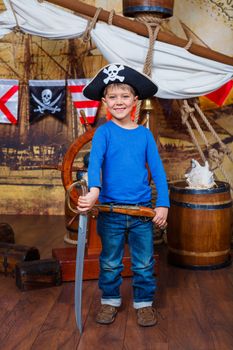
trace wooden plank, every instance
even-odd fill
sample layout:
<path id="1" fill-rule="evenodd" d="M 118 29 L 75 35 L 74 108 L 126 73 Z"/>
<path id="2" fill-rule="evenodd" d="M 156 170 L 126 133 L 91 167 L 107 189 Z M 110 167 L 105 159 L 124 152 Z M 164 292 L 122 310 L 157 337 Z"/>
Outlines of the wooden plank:
<path id="1" fill-rule="evenodd" d="M 199 350 L 214 349 L 214 344 L 211 335 L 211 328 L 205 313 L 205 307 L 202 302 L 202 291 L 200 288 L 198 277 L 199 273 L 202 273 L 206 271 L 197 271 L 175 267 L 167 263 L 166 258 L 167 249 L 162 249 L 164 250 L 160 253 L 161 265 L 162 270 L 160 274 L 160 291 L 163 298 L 163 302 L 162 309 L 163 315 L 167 320 L 167 337 L 169 349 L 180 350 L 187 349 L 192 350 L 197 349 Z"/>
<path id="2" fill-rule="evenodd" d="M 201 288 L 203 296 L 208 296 L 210 292 L 212 300 L 218 304 L 220 296 L 222 301 L 229 301 L 229 302 L 233 300 L 233 286 L 231 282 L 232 274 L 232 266 L 224 268 L 218 270 L 208 271 L 197 271 L 197 278 L 200 289 Z"/>
<path id="3" fill-rule="evenodd" d="M 138 349 L 143 350 L 168 350 L 168 343 L 167 336 L 168 338 L 167 329 L 167 319 L 164 317 L 163 312 L 158 311 L 158 322 L 156 326 L 150 327 L 142 327 L 137 324 L 136 310 L 131 306 L 129 310 L 127 322 L 127 331 L 125 337 L 124 345 L 125 349 L 130 350 Z"/>
<path id="4" fill-rule="evenodd" d="M 100 303 L 101 293 L 97 286 L 97 281 L 85 281 L 83 287 L 83 311 L 84 331 L 81 338 L 76 328 L 74 312 L 74 283 L 64 283 L 62 286 L 27 292 L 20 292 L 16 286 L 14 278 L 5 276 L 0 274 L 0 319 L 2 323 L 0 331 L 0 348 L 6 350 L 74 349 L 81 350 L 104 349 L 130 350 L 143 349 L 164 350 L 228 350 L 232 348 L 233 340 L 233 291 L 232 276 L 233 266 L 213 271 L 195 271 L 175 267 L 166 263 L 167 247 L 163 245 L 155 247 L 159 254 L 158 294 L 156 292 L 156 302 L 158 309 L 158 325 L 150 328 L 144 328 L 137 325 L 135 311 L 132 305 L 132 287 L 130 278 L 124 278 L 122 288 L 123 304 L 114 323 L 108 326 L 96 324 L 95 319 Z M 18 240 L 17 244 L 39 245 L 42 255 L 51 253 L 53 242 L 60 240 L 62 245 L 64 226 L 60 225 L 64 218 L 50 217 L 13 216 L 8 218 L 0 216 L 4 222 L 12 223 Z M 49 237 L 43 236 L 44 232 L 48 233 Z"/>
<path id="5" fill-rule="evenodd" d="M 48 315 L 41 329 L 40 330 L 36 339 L 32 346 L 33 350 L 47 349 L 48 343 L 50 349 L 75 349 L 79 342 L 80 338 L 80 334 L 76 325 L 74 307 L 74 283 L 68 283 L 63 285 L 63 290 Z M 83 323 L 86 320 L 97 286 L 96 282 L 89 281 L 83 284 L 83 296 L 82 313 Z"/>
<path id="6" fill-rule="evenodd" d="M 61 291 L 61 287 L 55 287 L 42 290 L 33 291 L 22 293 L 17 303 L 11 312 L 10 311 L 2 324 L 0 336 L 1 349 L 30 349 L 39 331 L 56 299 Z"/>
<path id="7" fill-rule="evenodd" d="M 220 299 L 217 305 L 212 302 L 208 302 L 207 316 L 212 329 L 212 335 L 215 347 L 213 348 L 216 349 L 227 350 L 232 349 L 233 345 L 233 302 L 227 302 Z"/>
<path id="8" fill-rule="evenodd" d="M 202 295 L 202 302 L 205 308 L 206 312 L 206 316 L 211 327 L 211 335 L 213 339 L 214 345 L 214 349 L 228 350 L 232 348 L 233 344 L 233 286 L 231 282 L 232 267 L 226 268 L 214 271 L 210 271 L 204 274 L 199 274 L 198 278 L 200 282 L 200 286 Z"/>
<path id="9" fill-rule="evenodd" d="M 124 350 L 135 350 L 136 348 L 142 350 L 168 350 L 167 318 L 166 313 L 166 296 L 165 289 L 167 281 L 166 276 L 166 268 L 163 262 L 162 266 L 159 259 L 159 274 L 157 278 L 157 288 L 155 298 L 155 305 L 157 310 L 158 322 L 156 326 L 150 327 L 142 327 L 137 324 L 137 320 L 136 311 L 133 307 L 133 305 L 130 305 L 129 310 L 126 328 L 127 329 L 125 337 L 124 346 Z M 164 258 L 164 254 L 161 254 L 160 249 L 158 255 L 161 260 L 160 253 L 162 256 L 162 262 Z"/>
<path id="10" fill-rule="evenodd" d="M 131 301 L 131 291 L 130 284 L 131 280 L 128 278 L 124 278 L 121 291 L 122 291 L 122 300 L 123 302 L 115 320 L 112 324 L 108 325 L 103 325 L 96 323 L 95 318 L 97 313 L 100 306 L 100 301 L 101 295 L 99 290 L 97 290 L 92 303 L 89 314 L 84 327 L 84 332 L 81 339 L 77 350 L 88 350 L 93 349 L 110 350 L 118 350 L 123 348 L 123 344 L 126 330 L 126 324 L 129 305 Z"/>
<path id="11" fill-rule="evenodd" d="M 7 318 L 18 302 L 21 296 L 21 293 L 15 285 L 15 281 L 13 277 L 7 276 L 9 277 L 6 277 L 2 274 L 0 274 L 0 311 L 1 309 L 0 316 L 0 323 L 3 324 Z M 2 329 L 0 332 L 0 337 L 2 333 Z"/>
<path id="12" fill-rule="evenodd" d="M 198 288 L 181 288 L 169 288 L 167 292 L 168 308 L 168 312 L 167 316 L 168 320 L 169 347 L 176 350 L 181 349 L 197 350 L 215 349 L 213 339 L 211 335 L 212 330 L 207 318 L 205 306 L 202 301 L 202 296 Z"/>

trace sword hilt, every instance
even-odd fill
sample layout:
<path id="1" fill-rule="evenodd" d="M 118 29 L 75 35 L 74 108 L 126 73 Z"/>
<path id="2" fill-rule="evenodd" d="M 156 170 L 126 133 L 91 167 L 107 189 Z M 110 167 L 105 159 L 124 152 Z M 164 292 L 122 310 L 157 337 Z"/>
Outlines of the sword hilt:
<path id="1" fill-rule="evenodd" d="M 73 207 L 71 206 L 70 199 L 70 194 L 74 187 L 76 187 L 78 184 L 81 189 L 82 193 L 82 196 L 85 196 L 87 194 L 88 190 L 87 181 L 86 183 L 85 179 L 81 179 L 81 180 L 75 182 L 70 185 L 66 192 L 66 197 L 65 197 L 68 207 L 70 211 L 76 214 L 76 216 L 80 214 L 80 212 Z"/>
<path id="2" fill-rule="evenodd" d="M 82 196 L 85 196 L 86 195 L 88 191 L 87 182 L 83 179 L 82 179 L 78 182 L 80 182 L 80 184 L 82 192 Z"/>

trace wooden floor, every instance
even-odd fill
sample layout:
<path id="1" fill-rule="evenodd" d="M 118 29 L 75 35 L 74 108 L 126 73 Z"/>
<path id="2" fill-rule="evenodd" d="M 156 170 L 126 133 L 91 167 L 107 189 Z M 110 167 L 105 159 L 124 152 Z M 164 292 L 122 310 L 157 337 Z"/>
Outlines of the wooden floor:
<path id="1" fill-rule="evenodd" d="M 199 271 L 187 270 L 169 266 L 166 261 L 166 246 L 159 246 L 160 261 L 159 270 L 159 291 L 156 299 L 159 321 L 157 327 L 143 328 L 136 325 L 135 311 L 132 307 L 132 294 L 130 278 L 125 278 L 122 287 L 123 305 L 114 323 L 109 326 L 102 326 L 95 323 L 95 317 L 99 304 L 100 294 L 96 281 L 85 281 L 83 287 L 83 309 L 84 331 L 81 338 L 76 328 L 74 312 L 74 282 L 63 282 L 62 286 L 32 291 L 22 292 L 17 289 L 14 278 L 0 275 L 0 350 L 53 350 L 58 349 L 71 350 L 75 349 L 82 350 L 145 350 L 233 350 L 233 266 L 213 271 Z M 63 217 L 33 216 L 6 216 L 0 215 L 0 222 L 8 222 L 15 230 L 16 243 L 36 246 L 40 250 L 41 258 L 51 257 L 51 249 L 64 246 L 63 239 L 65 230 Z"/>

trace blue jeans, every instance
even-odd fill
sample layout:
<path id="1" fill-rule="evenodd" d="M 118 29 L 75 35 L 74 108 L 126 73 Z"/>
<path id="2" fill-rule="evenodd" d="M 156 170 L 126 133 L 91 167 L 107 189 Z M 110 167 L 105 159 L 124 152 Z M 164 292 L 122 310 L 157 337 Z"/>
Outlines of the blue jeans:
<path id="1" fill-rule="evenodd" d="M 128 241 L 131 257 L 131 262 L 133 274 L 133 289 L 134 307 L 137 308 L 150 305 L 152 304 L 156 287 L 156 281 L 154 275 L 153 226 L 152 221 L 144 218 L 115 213 L 99 213 L 97 225 L 97 230 L 102 242 L 102 251 L 100 257 L 100 266 L 99 287 L 102 291 L 102 303 L 110 304 L 115 306 L 119 306 L 121 302 L 120 287 L 122 280 L 121 273 L 123 269 L 122 259 L 124 254 L 125 234 L 128 233 Z"/>

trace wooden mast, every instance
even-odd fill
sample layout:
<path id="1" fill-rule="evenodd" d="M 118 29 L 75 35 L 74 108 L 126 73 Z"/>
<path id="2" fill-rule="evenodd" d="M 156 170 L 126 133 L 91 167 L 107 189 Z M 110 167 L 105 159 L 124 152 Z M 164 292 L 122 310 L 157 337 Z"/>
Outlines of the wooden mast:
<path id="1" fill-rule="evenodd" d="M 96 7 L 89 5 L 77 0 L 46 0 L 47 2 L 52 3 L 71 10 L 76 12 L 82 15 L 90 17 L 94 17 L 97 9 Z M 233 58 L 229 56 L 222 54 L 210 49 L 193 43 L 189 49 L 189 52 L 198 56 L 233 66 Z M 113 20 L 113 25 L 117 26 L 143 36 L 148 37 L 148 31 L 146 27 L 143 23 L 134 21 L 125 17 L 117 15 L 114 15 Z M 188 41 L 180 38 L 174 35 L 160 31 L 158 35 L 158 40 L 166 43 L 181 47 L 185 47 Z M 108 23 L 110 12 L 102 9 L 98 17 L 98 19 L 104 22 Z"/>

